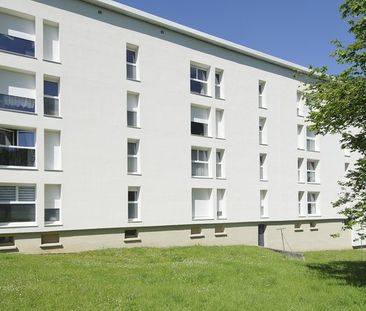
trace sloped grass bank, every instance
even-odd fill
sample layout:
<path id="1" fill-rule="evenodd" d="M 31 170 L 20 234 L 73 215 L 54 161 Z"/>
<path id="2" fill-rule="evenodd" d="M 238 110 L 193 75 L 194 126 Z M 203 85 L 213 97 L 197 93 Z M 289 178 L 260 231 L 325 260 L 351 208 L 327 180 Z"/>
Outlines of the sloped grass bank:
<path id="1" fill-rule="evenodd" d="M 298 261 L 268 250 L 254 247 L 237 246 L 233 247 L 195 247 L 159 249 L 151 248 L 120 249 L 57 255 L 41 255 L 0 254 L 0 310 L 366 310 L 366 251 L 309 252 L 305 254 L 306 261 Z"/>

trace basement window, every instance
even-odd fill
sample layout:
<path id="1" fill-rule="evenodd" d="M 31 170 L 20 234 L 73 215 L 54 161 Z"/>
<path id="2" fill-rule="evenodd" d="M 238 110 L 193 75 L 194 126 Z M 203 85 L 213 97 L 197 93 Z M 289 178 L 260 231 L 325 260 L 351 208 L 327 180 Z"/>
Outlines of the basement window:
<path id="1" fill-rule="evenodd" d="M 55 244 L 60 243 L 60 241 L 59 234 L 43 234 L 41 237 L 41 243 L 42 245 L 47 244 Z"/>
<path id="2" fill-rule="evenodd" d="M 202 233 L 202 228 L 199 226 L 193 226 L 195 227 L 191 227 L 191 238 L 204 238 L 204 235 Z"/>
<path id="3" fill-rule="evenodd" d="M 137 239 L 138 237 L 138 231 L 135 229 L 131 229 L 133 230 L 125 230 L 125 239 Z"/>
<path id="4" fill-rule="evenodd" d="M 13 236 L 4 236 L 0 237 L 0 247 L 15 246 L 15 241 Z"/>

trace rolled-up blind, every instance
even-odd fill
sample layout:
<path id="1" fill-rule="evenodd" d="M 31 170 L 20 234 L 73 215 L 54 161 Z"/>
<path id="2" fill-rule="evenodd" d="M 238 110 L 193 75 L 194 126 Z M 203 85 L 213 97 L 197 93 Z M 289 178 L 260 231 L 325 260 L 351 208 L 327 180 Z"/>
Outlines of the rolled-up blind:
<path id="1" fill-rule="evenodd" d="M 35 201 L 35 186 L 19 186 L 18 189 L 18 200 L 21 201 L 27 201 L 31 202 Z"/>
<path id="2" fill-rule="evenodd" d="M 16 201 L 16 187 L 14 186 L 0 186 L 0 202 L 3 202 Z"/>

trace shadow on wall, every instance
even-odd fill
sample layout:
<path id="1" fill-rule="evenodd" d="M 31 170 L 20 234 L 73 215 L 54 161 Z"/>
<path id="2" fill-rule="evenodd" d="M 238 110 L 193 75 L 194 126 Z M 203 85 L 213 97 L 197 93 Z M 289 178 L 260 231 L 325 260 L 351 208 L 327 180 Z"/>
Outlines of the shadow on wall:
<path id="1" fill-rule="evenodd" d="M 310 270 L 315 271 L 325 278 L 333 278 L 338 280 L 345 281 L 349 285 L 359 287 L 366 287 L 366 261 L 335 261 L 331 262 L 322 264 L 308 264 L 307 266 Z"/>

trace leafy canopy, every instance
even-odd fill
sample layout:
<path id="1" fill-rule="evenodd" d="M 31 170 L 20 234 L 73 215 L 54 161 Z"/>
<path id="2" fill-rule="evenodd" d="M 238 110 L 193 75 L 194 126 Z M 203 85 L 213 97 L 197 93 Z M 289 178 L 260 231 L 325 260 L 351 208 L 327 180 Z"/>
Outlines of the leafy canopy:
<path id="1" fill-rule="evenodd" d="M 342 192 L 338 200 L 333 203 L 333 207 L 341 207 L 341 213 L 347 217 L 346 227 L 351 228 L 354 224 L 366 225 L 366 219 L 366 15 L 366 0 L 345 0 L 340 7 L 341 17 L 349 24 L 349 31 L 353 36 L 354 40 L 350 45 L 343 45 L 339 40 L 334 40 L 335 50 L 331 55 L 337 63 L 343 65 L 347 68 L 339 74 L 327 74 L 327 67 L 310 69 L 310 82 L 304 94 L 309 110 L 308 118 L 312 124 L 312 129 L 318 134 L 340 134 L 342 147 L 348 149 L 356 154 L 358 158 L 355 163 L 354 169 L 348 172 L 345 182 L 339 182 L 342 186 Z"/>

